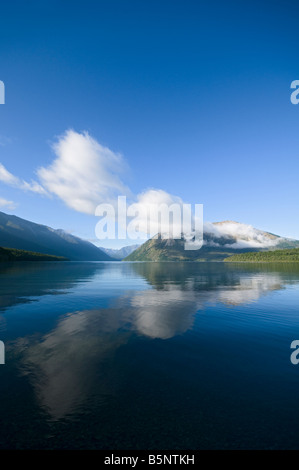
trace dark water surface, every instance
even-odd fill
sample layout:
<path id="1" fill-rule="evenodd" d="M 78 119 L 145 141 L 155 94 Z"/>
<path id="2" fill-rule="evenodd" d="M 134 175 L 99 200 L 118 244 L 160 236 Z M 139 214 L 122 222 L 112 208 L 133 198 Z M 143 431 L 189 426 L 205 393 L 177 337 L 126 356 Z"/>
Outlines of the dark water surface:
<path id="1" fill-rule="evenodd" d="M 135 449 L 168 449 L 299 448 L 299 367 L 290 362 L 290 343 L 299 337 L 299 265 L 200 263 L 32 263 L 2 264 L 0 270 L 0 340 L 4 341 L 6 349 L 6 365 L 0 365 L 0 448 Z"/>

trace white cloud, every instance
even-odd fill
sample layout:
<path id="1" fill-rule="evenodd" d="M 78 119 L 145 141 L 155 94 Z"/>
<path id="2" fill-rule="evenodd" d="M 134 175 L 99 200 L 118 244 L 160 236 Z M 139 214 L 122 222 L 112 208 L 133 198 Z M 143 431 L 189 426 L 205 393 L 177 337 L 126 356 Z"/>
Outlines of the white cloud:
<path id="1" fill-rule="evenodd" d="M 33 180 L 29 183 L 25 181 L 22 181 L 20 186 L 19 187 L 24 190 L 27 191 L 27 190 L 33 192 L 43 195 L 48 195 L 46 190 L 37 182 Z"/>
<path id="2" fill-rule="evenodd" d="M 14 210 L 16 208 L 16 204 L 12 201 L 7 200 L 3 198 L 0 198 L 0 208 L 6 208 L 4 209 Z"/>
<path id="3" fill-rule="evenodd" d="M 43 195 L 47 194 L 44 188 L 37 182 L 33 180 L 30 183 L 20 179 L 11 173 L 5 168 L 3 164 L 0 163 L 0 181 L 1 181 L 8 185 L 25 191 L 29 191 L 37 193 Z"/>
<path id="4" fill-rule="evenodd" d="M 135 221 L 140 231 L 149 236 L 147 215 L 151 206 L 163 205 L 168 207 L 174 204 L 182 207 L 183 201 L 180 197 L 172 195 L 160 189 L 149 189 L 137 195 L 132 194 L 121 178 L 127 168 L 126 162 L 121 155 L 103 146 L 86 132 L 79 133 L 68 129 L 52 146 L 55 156 L 54 160 L 47 166 L 41 167 L 36 171 L 39 181 L 26 182 L 11 173 L 0 163 L 0 181 L 17 188 L 42 194 L 55 195 L 69 207 L 79 212 L 94 215 L 96 207 L 102 203 L 110 203 L 116 207 L 117 197 L 126 195 L 131 202 L 135 202 L 144 208 L 146 215 L 139 213 Z M 168 217 L 162 218 L 162 224 L 151 221 L 151 235 L 161 232 L 167 232 L 169 228 Z M 173 229 L 177 231 L 181 230 L 181 224 L 176 228 L 173 223 Z"/>
<path id="5" fill-rule="evenodd" d="M 226 238 L 235 240 L 233 244 L 231 243 L 221 246 L 228 246 L 233 249 L 252 248 L 267 248 L 274 247 L 281 239 L 278 238 L 260 230 L 256 229 L 251 225 L 249 225 L 232 221 L 227 221 L 219 223 L 210 223 L 208 222 L 204 224 L 204 232 L 211 234 L 216 238 Z M 215 242 L 211 241 L 206 243 L 211 246 L 215 246 Z"/>
<path id="6" fill-rule="evenodd" d="M 0 181 L 1 181 L 9 185 L 10 185 L 14 186 L 18 184 L 18 178 L 17 178 L 12 174 L 0 163 Z"/>
<path id="7" fill-rule="evenodd" d="M 164 217 L 161 217 L 161 221 L 151 213 L 151 208 L 156 209 L 163 206 L 167 209 L 171 208 L 172 204 L 176 204 L 177 208 L 181 211 L 183 203 L 182 199 L 176 196 L 170 194 L 160 189 L 150 189 L 137 195 L 136 199 L 137 205 L 137 212 L 134 218 L 134 226 L 139 229 L 139 231 L 146 235 L 149 234 L 153 236 L 159 233 L 168 233 L 170 228 L 169 223 L 169 219 L 167 211 L 165 212 Z M 179 216 L 179 220 L 174 223 L 172 227 L 174 231 L 181 232 L 181 216 Z"/>
<path id="8" fill-rule="evenodd" d="M 96 206 L 103 203 L 114 203 L 118 195 L 128 195 L 129 191 L 120 178 L 121 173 L 123 173 L 126 166 L 122 156 L 101 145 L 86 132 L 82 133 L 78 133 L 72 130 L 68 130 L 58 140 L 53 146 L 56 157 L 54 161 L 47 167 L 42 167 L 38 169 L 37 173 L 42 184 L 49 192 L 59 197 L 67 206 L 80 212 L 94 215 Z"/>

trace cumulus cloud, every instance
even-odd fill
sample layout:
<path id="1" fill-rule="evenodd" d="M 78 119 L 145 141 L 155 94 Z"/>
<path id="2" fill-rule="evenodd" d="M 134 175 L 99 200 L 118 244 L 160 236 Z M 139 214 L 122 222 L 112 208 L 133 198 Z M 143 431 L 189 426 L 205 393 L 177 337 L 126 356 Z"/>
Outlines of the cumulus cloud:
<path id="1" fill-rule="evenodd" d="M 1 181 L 8 185 L 25 191 L 29 191 L 37 193 L 43 195 L 47 194 L 46 193 L 45 189 L 37 182 L 33 180 L 31 182 L 27 182 L 23 180 L 22 180 L 11 173 L 5 168 L 3 164 L 0 163 L 0 181 Z"/>
<path id="2" fill-rule="evenodd" d="M 37 170 L 38 181 L 33 180 L 28 182 L 17 177 L 10 172 L 0 162 L 0 181 L 8 185 L 25 191 L 29 191 L 44 195 L 54 195 L 61 199 L 67 206 L 79 212 L 95 215 L 97 204 L 108 203 L 115 205 L 118 195 L 130 196 L 131 194 L 128 188 L 121 179 L 121 175 L 126 171 L 126 162 L 121 155 L 112 151 L 95 140 L 87 132 L 79 133 L 68 129 L 52 146 L 55 156 L 51 164 Z"/>
<path id="3" fill-rule="evenodd" d="M 182 199 L 176 196 L 170 194 L 160 189 L 150 189 L 137 195 L 135 204 L 131 206 L 128 215 L 134 218 L 128 227 L 128 232 L 132 232 L 131 236 L 134 231 L 146 235 L 154 236 L 158 233 L 164 234 L 169 232 L 169 214 L 174 204 L 179 211 L 178 217 L 173 217 L 173 222 L 171 228 L 175 234 L 175 232 L 181 233 L 181 215 L 183 203 Z M 157 208 L 161 209 L 160 217 L 157 211 Z"/>
<path id="4" fill-rule="evenodd" d="M 52 163 L 48 166 L 39 168 L 37 172 L 39 179 L 48 192 L 56 195 L 69 207 L 80 212 L 94 215 L 96 206 L 103 203 L 110 203 L 114 204 L 118 195 L 128 195 L 129 191 L 120 178 L 125 169 L 126 165 L 122 156 L 101 145 L 86 132 L 78 133 L 72 130 L 68 130 L 65 134 L 61 136 L 53 146 L 56 157 Z"/>
<path id="5" fill-rule="evenodd" d="M 193 240 L 192 244 L 197 243 L 201 246 L 201 241 L 198 236 L 202 230 L 202 222 L 201 205 L 198 205 L 194 208 L 177 196 L 160 189 L 149 189 L 135 196 L 135 203 L 128 207 L 128 216 L 134 218 L 128 225 L 128 233 L 131 238 L 143 238 L 152 237 L 160 233 L 163 238 L 179 238 L 183 235 L 186 241 Z M 197 240 L 193 241 L 195 233 L 197 234 Z"/>
<path id="6" fill-rule="evenodd" d="M 146 237 L 169 231 L 169 218 L 167 214 L 167 208 L 171 208 L 173 204 L 182 211 L 183 201 L 180 197 L 170 194 L 160 189 L 149 189 L 134 196 L 122 179 L 127 169 L 127 165 L 121 154 L 117 153 L 102 145 L 87 132 L 78 133 L 73 130 L 68 130 L 60 136 L 52 146 L 55 158 L 49 165 L 38 168 L 37 173 L 38 181 L 26 182 L 11 173 L 0 163 L 0 180 L 6 184 L 26 191 L 30 191 L 45 195 L 55 195 L 69 207 L 79 212 L 94 215 L 96 207 L 102 203 L 111 204 L 117 209 L 117 196 L 127 196 L 130 202 L 139 206 L 138 214 L 131 213 L 131 218 L 134 218 L 134 227 Z M 157 220 L 151 211 L 152 206 L 164 207 L 165 211 Z M 181 219 L 172 223 L 171 228 L 174 234 L 181 231 Z"/>
<path id="7" fill-rule="evenodd" d="M 97 206 L 101 204 L 111 204 L 117 209 L 117 196 L 127 196 L 131 203 L 138 205 L 137 218 L 134 212 L 137 206 L 131 207 L 132 211 L 129 216 L 134 217 L 134 226 L 144 239 L 148 235 L 152 236 L 159 232 L 167 232 L 169 228 L 169 217 L 163 216 L 155 221 L 150 211 L 151 207 L 164 205 L 165 211 L 174 204 L 181 210 L 183 203 L 181 198 L 160 189 L 149 189 L 137 195 L 133 195 L 122 179 L 127 166 L 125 161 L 121 155 L 102 145 L 88 134 L 88 132 L 78 133 L 73 130 L 67 130 L 53 145 L 53 150 L 55 154 L 55 159 L 49 166 L 39 168 L 37 174 L 41 183 L 48 193 L 56 195 L 69 207 L 77 211 L 93 215 Z M 181 218 L 171 225 L 171 229 L 176 233 L 181 232 Z M 149 228 L 149 219 L 151 223 Z"/>
<path id="8" fill-rule="evenodd" d="M 3 198 L 0 198 L 0 208 L 6 208 L 4 209 L 14 210 L 16 208 L 16 204 L 12 201 L 7 200 Z"/>

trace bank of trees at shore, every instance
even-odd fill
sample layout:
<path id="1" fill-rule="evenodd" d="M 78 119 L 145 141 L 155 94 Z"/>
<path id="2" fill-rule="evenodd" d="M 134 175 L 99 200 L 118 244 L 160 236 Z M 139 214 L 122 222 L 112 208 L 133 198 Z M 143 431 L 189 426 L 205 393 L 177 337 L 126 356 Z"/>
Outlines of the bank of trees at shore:
<path id="1" fill-rule="evenodd" d="M 237 254 L 229 257 L 224 260 L 226 262 L 299 262 L 299 247 L 294 249 L 286 249 L 270 251 L 254 252 L 250 252 Z"/>

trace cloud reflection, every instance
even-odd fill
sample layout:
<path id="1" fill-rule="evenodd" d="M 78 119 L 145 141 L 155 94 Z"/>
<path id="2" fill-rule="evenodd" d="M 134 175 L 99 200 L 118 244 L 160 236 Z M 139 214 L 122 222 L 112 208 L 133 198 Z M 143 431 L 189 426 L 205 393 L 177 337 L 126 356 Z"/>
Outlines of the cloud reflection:
<path id="1" fill-rule="evenodd" d="M 107 308 L 96 308 L 70 312 L 60 317 L 55 328 L 40 337 L 31 337 L 19 338 L 14 347 L 19 350 L 21 357 L 21 370 L 26 374 L 34 389 L 40 405 L 47 410 L 52 419 L 57 420 L 84 409 L 96 389 L 96 394 L 98 401 L 112 395 L 124 386 L 122 370 L 118 370 L 119 363 L 113 359 L 120 349 L 139 336 L 150 339 L 168 340 L 191 329 L 197 312 L 204 309 L 207 303 L 220 303 L 231 306 L 240 305 L 255 301 L 272 291 L 282 289 L 285 283 L 284 276 L 277 272 L 262 272 L 230 271 L 229 267 L 210 274 L 200 270 L 192 273 L 183 271 L 165 275 L 156 267 L 150 267 L 147 278 L 148 288 L 143 290 L 130 290 L 117 297 L 112 298 Z M 136 276 L 136 267 L 132 267 L 134 271 Z"/>

